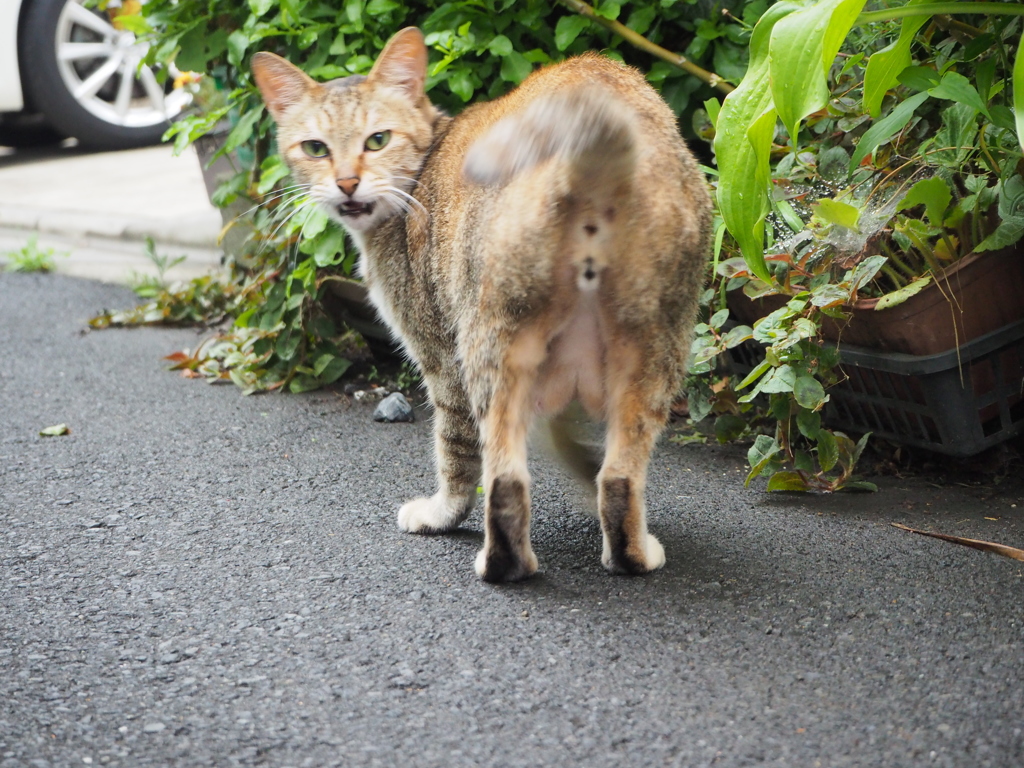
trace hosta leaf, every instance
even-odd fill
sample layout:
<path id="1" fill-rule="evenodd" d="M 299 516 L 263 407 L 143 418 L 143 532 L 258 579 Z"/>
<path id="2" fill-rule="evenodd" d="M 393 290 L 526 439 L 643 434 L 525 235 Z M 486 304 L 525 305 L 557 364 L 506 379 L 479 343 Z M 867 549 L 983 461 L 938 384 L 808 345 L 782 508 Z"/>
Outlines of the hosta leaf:
<path id="1" fill-rule="evenodd" d="M 806 116 L 823 108 L 828 99 L 827 73 L 842 43 L 864 5 L 866 0 L 821 0 L 785 17 L 777 23 L 772 31 L 770 43 L 770 87 L 775 106 L 794 143 L 800 123 Z"/>
<path id="2" fill-rule="evenodd" d="M 897 106 L 888 116 L 877 122 L 862 136 L 851 158 L 850 165 L 851 173 L 857 168 L 863 159 L 879 146 L 887 142 L 907 125 L 917 108 L 930 97 L 926 91 L 911 97 Z"/>
<path id="3" fill-rule="evenodd" d="M 750 63 L 746 74 L 736 89 L 725 98 L 716 122 L 715 150 L 720 172 L 717 200 L 727 228 L 739 244 L 748 268 L 763 281 L 770 284 L 772 280 L 763 259 L 764 219 L 768 212 L 769 152 L 774 129 L 775 115 L 769 83 L 769 45 L 773 26 L 780 20 L 800 7 L 794 3 L 780 2 L 768 9 L 756 25 L 750 40 Z"/>
<path id="4" fill-rule="evenodd" d="M 1018 45 L 1012 77 L 1012 95 L 1016 129 L 1020 146 L 1024 151 L 1024 35 L 1022 35 Z"/>
<path id="5" fill-rule="evenodd" d="M 864 77 L 863 96 L 864 105 L 872 118 L 879 118 L 882 101 L 887 91 L 899 84 L 898 75 L 912 63 L 910 49 L 917 32 L 930 17 L 922 16 L 906 17 L 902 22 L 899 38 L 888 46 L 872 55 L 868 62 Z M 907 6 L 931 2 L 935 0 L 910 0 Z"/>

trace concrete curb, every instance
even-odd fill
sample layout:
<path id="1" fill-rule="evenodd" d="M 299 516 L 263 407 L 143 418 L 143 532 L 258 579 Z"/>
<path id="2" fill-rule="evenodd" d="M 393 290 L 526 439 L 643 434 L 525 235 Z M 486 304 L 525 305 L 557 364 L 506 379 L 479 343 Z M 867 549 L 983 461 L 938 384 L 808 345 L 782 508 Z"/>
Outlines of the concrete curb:
<path id="1" fill-rule="evenodd" d="M 206 214 L 193 214 L 184 221 L 169 221 L 165 219 L 143 216 L 114 216 L 81 211 L 44 209 L 6 204 L 0 207 L 0 228 L 16 228 L 72 238 L 97 237 L 135 241 L 143 241 L 148 235 L 161 244 L 215 249 L 222 226 L 220 215 L 215 209 Z"/>
<path id="2" fill-rule="evenodd" d="M 0 227 L 0 265 L 7 261 L 7 253 L 21 249 L 34 236 L 40 249 L 52 249 L 55 253 L 54 264 L 58 273 L 116 284 L 129 284 L 139 276 L 158 276 L 157 268 L 145 255 L 142 239 L 112 238 L 95 235 L 61 235 L 28 228 Z M 165 277 L 170 282 L 186 280 L 222 269 L 222 251 L 218 248 L 195 246 L 183 246 L 155 238 L 158 254 L 174 256 L 185 255 L 187 260 L 166 272 Z"/>

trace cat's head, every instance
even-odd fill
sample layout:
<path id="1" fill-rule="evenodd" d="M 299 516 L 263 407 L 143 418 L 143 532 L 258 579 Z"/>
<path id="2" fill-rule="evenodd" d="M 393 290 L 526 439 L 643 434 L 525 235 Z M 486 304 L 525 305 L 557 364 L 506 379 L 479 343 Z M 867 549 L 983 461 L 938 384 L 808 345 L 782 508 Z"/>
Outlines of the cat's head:
<path id="1" fill-rule="evenodd" d="M 427 52 L 421 32 L 415 28 L 407 28 L 393 35 L 367 77 L 355 76 L 320 84 L 279 56 L 264 52 L 253 55 L 252 71 L 267 108 L 277 122 L 277 145 L 292 171 L 296 183 L 308 185 L 310 196 L 350 231 L 368 231 L 387 218 L 417 206 L 410 194 L 432 139 L 438 112 L 425 95 Z"/>

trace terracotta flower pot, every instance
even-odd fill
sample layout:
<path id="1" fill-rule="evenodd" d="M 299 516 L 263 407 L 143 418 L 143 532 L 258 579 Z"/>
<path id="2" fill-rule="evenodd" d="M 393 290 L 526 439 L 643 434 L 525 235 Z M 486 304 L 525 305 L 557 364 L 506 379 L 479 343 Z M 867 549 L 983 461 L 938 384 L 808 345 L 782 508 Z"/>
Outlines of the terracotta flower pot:
<path id="1" fill-rule="evenodd" d="M 926 288 L 903 303 L 888 309 L 876 310 L 877 299 L 860 300 L 851 309 L 853 317 L 845 326 L 828 320 L 823 325 L 823 335 L 828 341 L 886 352 L 897 352 L 913 355 L 930 355 L 948 351 L 1024 318 L 1024 249 L 1016 247 L 993 253 L 971 254 L 954 263 Z M 787 297 L 774 296 L 752 301 L 737 290 L 729 294 L 729 309 L 734 318 L 749 325 L 785 304 Z"/>

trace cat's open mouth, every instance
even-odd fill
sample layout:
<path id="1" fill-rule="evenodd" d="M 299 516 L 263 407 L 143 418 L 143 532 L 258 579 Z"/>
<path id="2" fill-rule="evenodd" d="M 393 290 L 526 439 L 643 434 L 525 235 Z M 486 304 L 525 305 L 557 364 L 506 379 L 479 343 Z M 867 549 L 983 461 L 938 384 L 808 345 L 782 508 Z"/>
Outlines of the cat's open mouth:
<path id="1" fill-rule="evenodd" d="M 342 216 L 356 218 L 363 215 L 368 215 L 373 211 L 374 203 L 362 203 L 354 201 L 348 201 L 337 205 L 338 214 Z"/>

